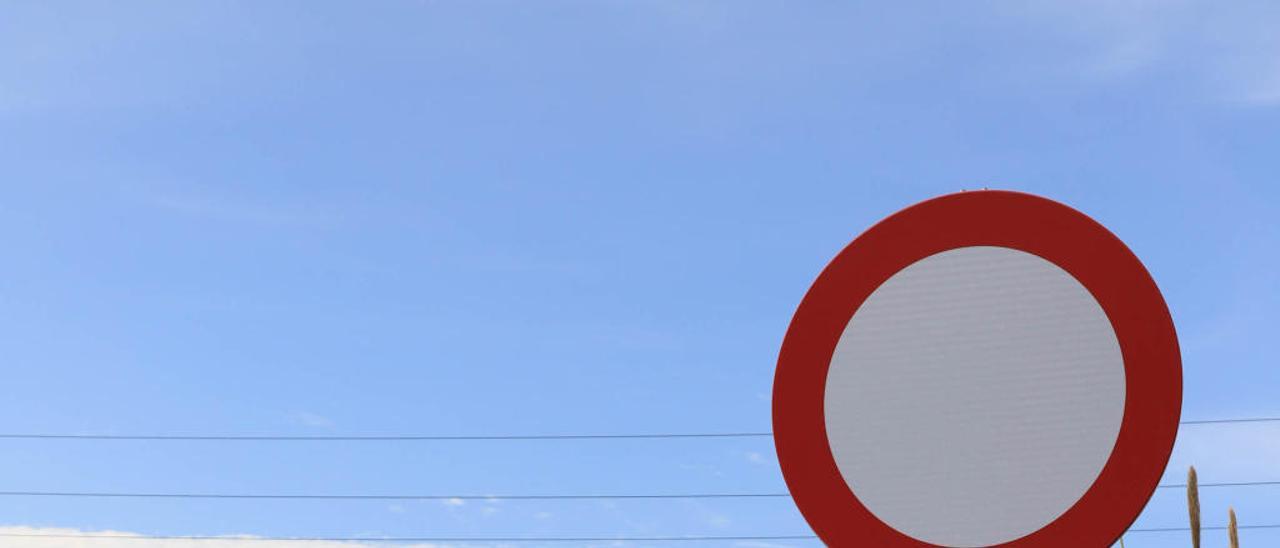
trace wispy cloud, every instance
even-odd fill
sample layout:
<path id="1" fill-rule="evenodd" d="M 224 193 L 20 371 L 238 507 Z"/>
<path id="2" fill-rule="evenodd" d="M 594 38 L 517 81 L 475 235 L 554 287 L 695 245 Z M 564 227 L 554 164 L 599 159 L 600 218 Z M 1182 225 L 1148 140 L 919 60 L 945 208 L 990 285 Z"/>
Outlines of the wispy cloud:
<path id="1" fill-rule="evenodd" d="M 132 191 L 141 204 L 161 211 L 199 220 L 274 226 L 304 225 L 309 226 L 328 224 L 334 217 L 333 212 L 327 208 L 316 204 L 291 201 L 270 200 L 262 197 L 252 197 L 199 185 L 175 185 L 142 187 Z"/>
<path id="2" fill-rule="evenodd" d="M 1158 2 L 1142 0 L 1088 0 L 1074 3 L 1042 2 L 1018 8 L 1033 24 L 1063 33 L 1083 59 L 1071 69 L 1090 78 L 1126 78 L 1146 71 L 1178 75 L 1220 101 L 1247 106 L 1280 106 L 1280 34 L 1274 31 L 1280 24 L 1280 3 L 1252 1 L 1223 3 L 1180 0 Z"/>
<path id="3" fill-rule="evenodd" d="M 142 545 L 138 539 L 147 537 L 136 533 L 116 531 L 85 531 L 68 528 L 52 528 L 17 526 L 0 526 L 0 548 L 82 548 L 90 546 L 94 548 L 137 548 Z M 163 544 L 146 544 L 150 546 L 162 546 L 170 548 L 261 548 L 268 545 L 273 548 L 373 548 L 375 543 L 325 541 L 321 540 L 288 540 L 265 543 L 248 534 L 215 539 L 164 539 Z M 432 543 L 399 544 L 406 548 L 449 548 L 454 545 Z"/>
<path id="4" fill-rule="evenodd" d="M 295 411 L 289 414 L 289 420 L 294 423 L 309 427 L 328 429 L 334 426 L 333 421 L 321 415 L 307 411 Z"/>
<path id="5" fill-rule="evenodd" d="M 1166 481 L 1175 482 L 1181 481 L 1187 467 L 1193 465 L 1207 477 L 1213 477 L 1215 481 L 1245 481 L 1259 479 L 1267 480 L 1274 479 L 1276 475 L 1275 463 L 1280 462 L 1280 428 L 1272 424 L 1242 424 L 1212 429 L 1201 428 L 1194 431 L 1184 430 L 1180 434 L 1166 474 Z"/>

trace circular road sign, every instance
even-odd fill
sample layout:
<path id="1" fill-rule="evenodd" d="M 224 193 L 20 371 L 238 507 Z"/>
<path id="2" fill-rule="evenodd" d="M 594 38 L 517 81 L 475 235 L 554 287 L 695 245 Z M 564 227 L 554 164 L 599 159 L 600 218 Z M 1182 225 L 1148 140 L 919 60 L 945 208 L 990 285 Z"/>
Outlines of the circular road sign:
<path id="1" fill-rule="evenodd" d="M 1111 545 L 1133 522 L 1155 489 L 1172 450 L 1181 408 L 1181 365 L 1174 326 L 1158 288 L 1139 260 L 1116 236 L 1084 214 L 1046 198 L 1006 191 L 975 191 L 943 196 L 914 205 L 879 222 L 843 249 L 821 273 L 798 307 L 781 348 L 773 395 L 774 436 L 784 476 L 798 508 L 823 541 L 836 547 L 1069 547 Z"/>

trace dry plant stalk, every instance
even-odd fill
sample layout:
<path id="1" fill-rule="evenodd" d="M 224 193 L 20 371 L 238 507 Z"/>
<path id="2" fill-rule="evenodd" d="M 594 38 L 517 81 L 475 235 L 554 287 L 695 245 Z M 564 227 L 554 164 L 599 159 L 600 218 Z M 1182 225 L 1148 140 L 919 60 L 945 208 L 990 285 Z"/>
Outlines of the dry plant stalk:
<path id="1" fill-rule="evenodd" d="M 1234 509 L 1229 507 L 1229 519 L 1228 524 L 1229 546 L 1231 548 L 1239 548 L 1237 528 L 1237 521 Z"/>
<path id="2" fill-rule="evenodd" d="M 1200 548 L 1200 531 L 1201 527 L 1200 514 L 1200 507 L 1198 495 L 1197 475 L 1194 467 L 1190 467 L 1188 475 L 1187 486 L 1187 493 L 1189 516 L 1193 548 Z"/>

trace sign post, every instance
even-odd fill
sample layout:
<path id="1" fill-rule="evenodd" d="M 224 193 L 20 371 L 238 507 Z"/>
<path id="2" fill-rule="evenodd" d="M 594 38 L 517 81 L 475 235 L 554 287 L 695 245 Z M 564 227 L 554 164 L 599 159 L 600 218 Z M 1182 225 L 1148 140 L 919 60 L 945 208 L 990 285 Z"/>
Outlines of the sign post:
<path id="1" fill-rule="evenodd" d="M 821 273 L 797 309 L 781 349 L 773 391 L 774 434 L 781 468 L 797 506 L 823 542 L 836 547 L 1108 547 L 1132 524 L 1155 489 L 1173 448 L 1181 409 L 1181 365 L 1174 326 L 1160 292 L 1142 264 L 1118 238 L 1084 214 L 1046 198 L 1006 191 L 975 191 L 944 196 L 916 204 L 877 223 L 842 250 Z"/>

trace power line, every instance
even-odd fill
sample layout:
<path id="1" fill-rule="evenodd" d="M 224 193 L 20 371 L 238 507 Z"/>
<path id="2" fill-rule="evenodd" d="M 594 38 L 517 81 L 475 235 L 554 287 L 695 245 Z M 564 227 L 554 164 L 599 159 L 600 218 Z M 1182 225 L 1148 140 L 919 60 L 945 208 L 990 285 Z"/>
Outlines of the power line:
<path id="1" fill-rule="evenodd" d="M 774 434 L 767 431 L 716 431 L 716 433 L 654 434 L 538 434 L 516 435 L 179 435 L 150 434 L 144 435 L 85 434 L 0 434 L 0 439 L 76 439 L 99 440 L 136 440 L 140 442 L 503 442 L 507 440 L 608 439 L 674 439 L 697 438 L 772 438 Z"/>
<path id="2" fill-rule="evenodd" d="M 1180 424 L 1188 426 L 1220 424 L 1247 423 L 1276 422 L 1280 422 L 1280 417 L 1257 417 L 1253 418 L 1238 418 L 1216 419 L 1195 420 L 1181 421 Z"/>
<path id="3" fill-rule="evenodd" d="M 1177 532 L 1185 532 L 1190 531 L 1190 527 L 1164 527 L 1162 528 L 1144 528 L 1130 529 L 1125 533 L 1154 533 Z M 1240 525 L 1236 528 L 1242 530 L 1261 529 L 1280 529 L 1280 524 L 1259 524 L 1257 525 Z M 1208 531 L 1223 530 L 1227 530 L 1228 526 L 1203 526 L 1199 529 Z"/>
<path id="4" fill-rule="evenodd" d="M 159 499 L 237 499 L 280 500 L 431 500 L 494 501 L 547 500 L 647 500 L 700 499 L 767 499 L 790 498 L 791 494 L 784 492 L 731 493 L 631 493 L 609 494 L 597 493 L 575 494 L 347 494 L 290 494 L 266 493 L 116 492 L 71 491 L 0 491 L 0 497 L 120 498 Z M 1222 482 L 1197 484 L 1202 488 L 1253 487 L 1262 486 L 1280 486 L 1280 481 L 1256 481 L 1252 482 Z M 1161 484 L 1158 489 L 1186 488 L 1186 484 Z"/>
<path id="5" fill-rule="evenodd" d="M 530 500 L 676 499 L 784 498 L 791 498 L 789 493 L 696 493 L 674 494 L 564 494 L 502 495 L 430 495 L 398 494 L 376 495 L 354 494 L 239 494 L 201 493 L 88 492 L 16 491 L 0 491 L 0 496 L 11 497 L 120 498 L 201 499 L 292 499 L 343 500 L 481 500 L 489 501 Z"/>
<path id="6" fill-rule="evenodd" d="M 773 437 L 773 433 L 765 431 L 735 431 L 731 432 L 651 433 L 545 434 L 511 435 L 188 435 L 144 434 L 140 435 L 88 434 L 0 433 L 0 439 L 57 440 L 148 441 L 248 441 L 357 442 L 383 442 L 406 441 L 440 442 L 459 441 L 523 441 L 546 440 L 635 440 L 668 439 L 763 438 Z M 1241 418 L 1191 420 L 1180 422 L 1184 426 L 1280 422 L 1280 417 L 1247 417 Z"/>
<path id="7" fill-rule="evenodd" d="M 1228 482 L 1206 483 L 1198 483 L 1197 486 L 1201 488 L 1222 487 L 1238 487 L 1261 486 L 1276 486 L 1280 485 L 1280 481 L 1256 481 L 1252 482 Z M 1180 488 L 1186 488 L 1188 485 L 1184 483 L 1178 484 L 1162 484 L 1157 487 L 1161 489 Z"/>
<path id="8" fill-rule="evenodd" d="M 672 542 L 816 540 L 817 535 L 752 535 L 730 536 L 651 536 L 645 537 L 609 536 L 516 537 L 274 537 L 252 536 L 235 537 L 223 536 L 123 536 L 100 534 L 87 534 L 81 535 L 67 534 L 5 533 L 0 533 L 0 538 L 96 539 L 129 540 L 146 541 L 161 540 L 218 541 L 312 542 L 418 543 L 435 542 L 466 543 L 523 543 L 530 542 L 553 543 L 586 542 Z"/>
<path id="9" fill-rule="evenodd" d="M 441 542 L 464 543 L 524 543 L 531 542 L 554 543 L 593 542 L 703 542 L 817 540 L 817 535 L 754 535 L 676 536 L 570 536 L 526 537 L 521 536 L 505 537 L 437 537 L 431 536 L 409 537 L 331 537 L 321 536 L 299 537 L 168 535 L 146 536 L 130 536 L 99 534 L 79 534 L 0 533 L 0 538 L 55 539 L 103 539 L 137 541 L 167 541 L 177 540 L 200 541 L 313 542 L 354 542 L 377 543 Z M 1190 531 L 1189 527 L 1130 528 L 1125 534 L 1165 533 Z M 1238 530 L 1280 529 L 1280 524 L 1239 525 Z M 1215 531 L 1227 530 L 1226 526 L 1205 526 L 1200 530 Z"/>

